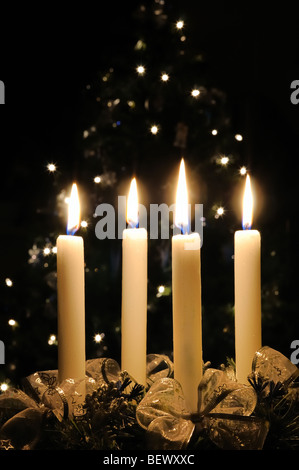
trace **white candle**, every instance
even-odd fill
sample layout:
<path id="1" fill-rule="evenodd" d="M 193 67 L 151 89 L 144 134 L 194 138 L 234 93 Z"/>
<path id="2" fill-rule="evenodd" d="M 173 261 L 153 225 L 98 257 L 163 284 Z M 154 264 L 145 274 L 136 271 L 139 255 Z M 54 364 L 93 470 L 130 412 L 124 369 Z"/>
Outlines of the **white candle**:
<path id="1" fill-rule="evenodd" d="M 260 233 L 256 230 L 251 230 L 253 202 L 249 175 L 247 175 L 243 202 L 243 230 L 237 231 L 234 238 L 235 248 L 234 260 L 235 268 L 235 351 L 236 373 L 237 380 L 246 384 L 248 375 L 251 373 L 252 360 L 256 351 L 261 348 L 262 339 L 261 324 L 261 269 L 260 252 L 261 240 Z"/>
<path id="2" fill-rule="evenodd" d="M 139 384 L 146 385 L 146 356 L 147 350 L 146 346 L 147 336 L 146 332 L 147 328 L 147 231 L 143 228 L 137 228 L 138 224 L 138 204 L 136 178 L 134 178 L 131 183 L 127 207 L 127 222 L 132 228 L 125 229 L 123 232 L 122 252 L 122 311 L 121 334 L 122 339 L 121 354 L 121 364 L 122 370 L 126 370 Z"/>
<path id="3" fill-rule="evenodd" d="M 85 298 L 84 275 L 84 249 L 82 237 L 71 235 L 62 235 L 57 238 L 57 282 L 58 304 L 58 375 L 59 383 L 68 378 L 83 381 L 77 391 L 83 394 L 85 389 L 84 378 L 85 380 Z M 68 232 L 74 234 L 79 227 L 80 211 L 77 187 L 74 183 L 69 203 Z"/>
<path id="4" fill-rule="evenodd" d="M 202 341 L 201 282 L 200 238 L 198 233 L 175 235 L 172 239 L 172 278 L 173 300 L 173 345 L 174 367 L 174 378 L 181 384 L 187 405 L 191 412 L 196 412 L 198 403 L 198 386 L 202 376 Z M 180 170 L 175 213 L 175 225 L 186 229 L 188 225 L 188 203 L 184 163 L 182 159 Z"/>

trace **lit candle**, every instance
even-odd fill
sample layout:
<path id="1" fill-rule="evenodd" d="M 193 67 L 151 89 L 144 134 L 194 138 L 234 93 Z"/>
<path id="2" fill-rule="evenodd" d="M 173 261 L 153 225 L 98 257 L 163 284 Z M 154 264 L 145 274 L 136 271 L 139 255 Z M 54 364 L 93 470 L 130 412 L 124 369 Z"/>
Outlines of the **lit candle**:
<path id="1" fill-rule="evenodd" d="M 236 373 L 237 380 L 243 383 L 247 383 L 247 377 L 251 372 L 252 361 L 256 351 L 261 348 L 261 279 L 260 252 L 261 240 L 260 233 L 256 230 L 251 230 L 253 206 L 253 198 L 251 188 L 249 175 L 247 175 L 243 203 L 243 230 L 237 231 L 234 238 L 235 248 L 234 260 L 235 268 L 235 351 Z"/>
<path id="2" fill-rule="evenodd" d="M 74 236 L 80 225 L 80 207 L 77 186 L 73 183 L 69 205 L 67 231 L 68 235 L 62 235 L 57 238 L 57 282 L 58 304 L 58 378 L 60 383 L 64 380 L 69 378 L 82 381 L 77 391 L 85 395 L 85 384 L 83 379 L 85 378 L 85 299 L 84 276 L 84 249 L 82 237 Z"/>
<path id="3" fill-rule="evenodd" d="M 188 198 L 185 174 L 184 160 L 181 161 L 175 209 L 175 225 L 181 228 L 182 234 L 172 236 L 172 278 L 173 300 L 173 345 L 174 367 L 174 378 L 181 384 L 186 402 L 191 412 L 197 411 L 198 399 L 198 386 L 202 376 L 202 330 L 201 307 L 201 272 L 200 249 L 200 238 L 198 233 L 188 234 Z"/>
<path id="4" fill-rule="evenodd" d="M 132 179 L 127 204 L 127 222 L 130 228 L 123 230 L 122 255 L 122 320 L 121 329 L 122 341 L 121 354 L 122 370 L 126 370 L 139 384 L 146 385 L 146 359 L 147 299 L 147 232 L 145 228 L 138 228 L 138 200 L 136 178 Z"/>

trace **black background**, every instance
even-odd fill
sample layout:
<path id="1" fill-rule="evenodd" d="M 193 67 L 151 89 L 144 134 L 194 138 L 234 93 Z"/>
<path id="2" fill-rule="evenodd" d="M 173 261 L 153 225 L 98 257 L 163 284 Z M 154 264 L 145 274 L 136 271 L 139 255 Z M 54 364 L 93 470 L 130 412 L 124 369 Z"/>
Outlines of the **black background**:
<path id="1" fill-rule="evenodd" d="M 77 2 L 63 10 L 61 4 L 53 2 L 36 6 L 14 4 L 1 6 L 0 53 L 0 79 L 5 82 L 6 104 L 0 107 L 0 271 L 1 283 L 15 272 L 20 264 L 27 263 L 28 249 L 32 244 L 32 226 L 37 223 L 37 233 L 41 230 L 35 208 L 45 205 L 52 194 L 51 184 L 47 178 L 40 180 L 41 169 L 50 161 L 59 161 L 63 172 L 70 173 L 70 180 L 80 154 L 76 141 L 82 130 L 82 90 L 115 49 L 125 47 L 125 42 L 130 40 L 129 27 L 132 8 L 139 2 L 99 2 L 97 7 L 86 2 Z M 298 6 L 277 2 L 264 11 L 250 2 L 239 2 L 236 7 L 224 1 L 221 6 L 206 2 L 187 1 L 174 3 L 194 33 L 198 43 L 207 55 L 207 61 L 214 84 L 227 92 L 233 113 L 235 129 L 246 137 L 243 146 L 248 162 L 261 188 L 263 196 L 263 209 L 257 221 L 258 228 L 263 228 L 275 245 L 277 227 L 285 231 L 284 251 L 290 267 L 288 298 L 298 304 L 298 275 L 299 255 L 297 223 L 298 213 L 298 171 L 299 107 L 290 103 L 291 82 L 299 78 L 299 57 Z M 294 339 L 298 338 L 298 320 L 294 327 Z"/>
<path id="2" fill-rule="evenodd" d="M 100 67 L 107 62 L 112 51 L 120 49 L 130 40 L 130 21 L 132 10 L 140 2 L 105 2 L 96 9 L 87 3 L 80 3 L 65 11 L 55 3 L 41 9 L 33 7 L 4 7 L 2 15 L 0 77 L 5 82 L 6 105 L 1 107 L 1 200 L 3 215 L 2 236 L 11 223 L 17 224 L 31 220 L 33 207 L 38 198 L 48 197 L 37 179 L 41 166 L 50 161 L 63 161 L 64 170 L 72 174 L 78 154 L 77 139 L 82 127 L 82 90 Z M 298 260 L 295 229 L 297 206 L 297 179 L 299 106 L 293 105 L 290 100 L 292 81 L 298 78 L 298 47 L 297 8 L 279 5 L 264 11 L 245 2 L 237 8 L 229 4 L 217 6 L 189 1 L 180 6 L 180 2 L 171 2 L 189 21 L 188 27 L 207 56 L 207 61 L 213 82 L 226 91 L 232 108 L 235 128 L 246 137 L 245 150 L 248 162 L 262 185 L 267 208 L 271 212 L 262 217 L 270 217 L 273 225 L 287 223 L 291 225 L 292 260 Z M 14 252 L 19 259 L 18 246 L 14 238 L 1 243 L 1 260 L 4 264 L 8 255 L 10 265 Z"/>
<path id="3" fill-rule="evenodd" d="M 6 104 L 0 108 L 0 149 L 1 167 L 0 204 L 1 216 L 0 249 L 1 282 L 13 275 L 20 265 L 28 263 L 28 248 L 32 246 L 32 228 L 35 224 L 38 234 L 44 221 L 37 217 L 37 208 L 45 206 L 54 194 L 45 168 L 49 161 L 59 161 L 61 170 L 73 178 L 77 160 L 81 157 L 78 141 L 84 128 L 83 101 L 82 91 L 100 68 L 109 62 L 110 54 L 124 50 L 131 39 L 131 14 L 138 2 L 106 2 L 96 7 L 86 3 L 78 3 L 65 10 L 58 4 L 52 3 L 42 7 L 5 7 L 2 12 L 0 78 L 5 84 Z M 270 10 L 258 8 L 247 2 L 236 7 L 227 3 L 218 6 L 190 1 L 183 3 L 174 1 L 173 5 L 179 17 L 183 17 L 198 45 L 205 53 L 211 84 L 223 89 L 227 94 L 232 111 L 233 127 L 244 136 L 243 150 L 245 158 L 260 186 L 263 201 L 261 210 L 256 221 L 256 228 L 262 229 L 263 240 L 272 240 L 268 250 L 276 247 L 276 232 L 284 233 L 283 246 L 289 273 L 285 295 L 291 302 L 297 302 L 298 269 L 299 253 L 297 237 L 299 106 L 290 103 L 291 82 L 299 78 L 299 35 L 297 25 L 298 9 L 287 5 L 272 5 Z M 294 328 L 294 340 L 298 330 L 298 323 Z M 41 167 L 45 170 L 41 177 Z"/>

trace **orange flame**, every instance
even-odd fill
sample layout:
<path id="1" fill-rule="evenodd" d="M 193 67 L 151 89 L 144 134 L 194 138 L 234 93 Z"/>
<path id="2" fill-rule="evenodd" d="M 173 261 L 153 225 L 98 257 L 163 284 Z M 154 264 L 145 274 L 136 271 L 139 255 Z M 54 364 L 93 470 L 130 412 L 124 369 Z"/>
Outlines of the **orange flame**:
<path id="1" fill-rule="evenodd" d="M 77 230 L 79 229 L 80 225 L 80 205 L 78 192 L 77 185 L 74 183 L 72 187 L 71 194 L 69 202 L 68 211 L 68 217 L 67 232 L 68 236 L 69 234 L 74 235 Z"/>
<path id="2" fill-rule="evenodd" d="M 127 212 L 126 219 L 128 224 L 133 228 L 138 226 L 138 200 L 137 187 L 136 178 L 134 177 L 131 182 L 128 198 L 127 205 Z"/>
<path id="3" fill-rule="evenodd" d="M 188 231 L 189 222 L 188 221 L 188 196 L 186 180 L 184 159 L 181 160 L 179 175 L 177 190 L 176 196 L 175 215 L 175 225 L 180 228 L 184 232 Z"/>
<path id="4" fill-rule="evenodd" d="M 251 187 L 250 178 L 248 174 L 247 173 L 245 188 L 243 200 L 243 216 L 242 225 L 244 230 L 248 230 L 251 229 L 252 222 L 253 206 L 253 197 Z"/>

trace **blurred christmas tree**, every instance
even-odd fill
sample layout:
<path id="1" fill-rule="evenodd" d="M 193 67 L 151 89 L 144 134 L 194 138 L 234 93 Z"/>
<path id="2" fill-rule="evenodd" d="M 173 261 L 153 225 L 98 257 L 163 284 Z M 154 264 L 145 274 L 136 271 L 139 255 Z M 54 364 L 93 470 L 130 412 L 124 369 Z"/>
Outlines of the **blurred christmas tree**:
<path id="1" fill-rule="evenodd" d="M 38 205 L 38 212 L 25 225 L 30 228 L 21 246 L 28 251 L 28 261 L 15 273 L 10 273 L 1 287 L 1 307 L 0 332 L 6 343 L 6 365 L 0 371 L 0 382 L 13 383 L 34 370 L 57 369 L 56 257 L 55 248 L 57 235 L 65 233 L 67 201 L 73 177 L 78 182 L 81 199 L 83 219 L 79 234 L 84 237 L 86 266 L 86 334 L 87 358 L 106 356 L 119 360 L 121 335 L 121 240 L 98 240 L 95 235 L 95 208 L 102 202 L 113 204 L 117 211 L 117 196 L 127 194 L 131 177 L 136 175 L 140 192 L 140 202 L 149 209 L 149 204 L 173 204 L 180 160 L 183 156 L 186 162 L 190 202 L 204 204 L 204 230 L 202 256 L 203 338 L 204 360 L 210 360 L 216 367 L 234 354 L 233 232 L 241 226 L 241 196 L 247 171 L 252 172 L 254 189 L 258 200 L 259 188 L 254 179 L 254 168 L 248 168 L 241 129 L 236 128 L 229 96 L 221 89 L 221 80 L 212 74 L 208 58 L 192 36 L 192 18 L 185 17 L 178 2 L 158 0 L 130 8 L 133 12 L 125 31 L 124 40 L 113 45 L 93 76 L 86 79 L 80 99 L 78 122 L 80 132 L 73 137 L 78 157 L 70 164 L 64 162 L 63 150 L 49 163 L 46 174 L 40 165 L 39 182 L 35 192 L 35 201 L 46 192 L 48 204 Z M 172 354 L 171 265 L 171 240 L 149 240 L 148 299 L 148 352 Z M 280 282 L 286 282 L 287 275 L 275 250 L 275 240 L 267 246 L 263 267 L 263 322 L 266 344 L 286 352 L 284 340 L 275 337 L 280 327 L 285 305 L 278 294 Z M 267 232 L 263 245 L 269 241 Z M 277 275 L 269 275 L 276 270 Z"/>

